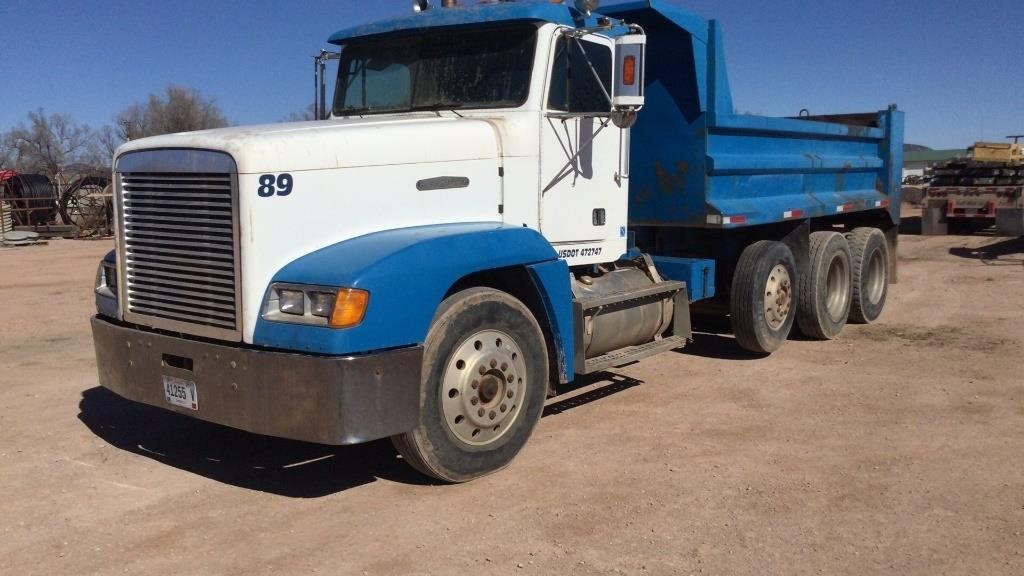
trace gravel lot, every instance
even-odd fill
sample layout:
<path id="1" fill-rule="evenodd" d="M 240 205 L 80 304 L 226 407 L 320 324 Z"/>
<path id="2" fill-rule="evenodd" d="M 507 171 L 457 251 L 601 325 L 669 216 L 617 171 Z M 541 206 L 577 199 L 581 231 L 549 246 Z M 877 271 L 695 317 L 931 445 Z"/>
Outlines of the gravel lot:
<path id="1" fill-rule="evenodd" d="M 467 485 L 433 486 L 404 466 L 387 441 L 340 449 L 259 437 L 130 403 L 98 387 L 88 323 L 95 266 L 111 241 L 54 241 L 45 246 L 0 250 L 0 574 L 239 574 L 602 574 L 922 574 L 1024 574 L 1024 241 L 978 236 L 901 238 L 901 283 L 892 287 L 887 311 L 876 325 L 848 327 L 838 342 L 793 341 L 768 359 L 751 359 L 709 324 L 690 347 L 605 374 L 552 401 L 530 444 L 510 469 Z"/>

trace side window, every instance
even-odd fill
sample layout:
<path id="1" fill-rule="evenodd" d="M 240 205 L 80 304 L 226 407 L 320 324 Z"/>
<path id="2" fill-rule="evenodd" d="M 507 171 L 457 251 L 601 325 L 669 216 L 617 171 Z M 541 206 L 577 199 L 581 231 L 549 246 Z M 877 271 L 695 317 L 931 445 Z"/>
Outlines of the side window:
<path id="1" fill-rule="evenodd" d="M 548 107 L 553 110 L 574 113 L 607 114 L 611 108 L 605 93 L 611 94 L 612 66 L 612 53 L 610 48 L 593 42 L 568 38 L 563 36 L 557 42 L 548 101 Z M 594 70 L 601 79 L 600 84 L 594 75 Z"/>

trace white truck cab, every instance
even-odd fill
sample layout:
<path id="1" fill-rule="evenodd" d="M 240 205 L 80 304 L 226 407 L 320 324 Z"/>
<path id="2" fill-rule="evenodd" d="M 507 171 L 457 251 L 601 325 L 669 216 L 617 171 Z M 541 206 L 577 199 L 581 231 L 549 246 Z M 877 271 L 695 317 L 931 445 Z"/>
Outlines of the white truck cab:
<path id="1" fill-rule="evenodd" d="M 616 40 L 606 33 L 639 35 L 639 30 L 605 23 L 590 28 L 573 25 L 582 16 L 565 7 L 544 6 L 538 11 L 520 6 L 518 16 L 460 26 L 406 30 L 399 33 L 340 33 L 331 39 L 342 47 L 336 93 L 329 117 L 321 121 L 231 128 L 149 138 L 128 143 L 117 152 L 118 249 L 101 274 L 96 339 L 103 383 L 126 396 L 253 431 L 321 442 L 350 443 L 406 432 L 419 420 L 422 353 L 434 315 L 460 281 L 514 266 L 527 281 L 564 284 L 549 291 L 570 303 L 569 268 L 616 262 L 627 250 L 628 129 L 612 123 Z M 486 332 L 505 342 L 480 359 L 484 381 L 466 381 L 468 406 L 495 404 L 466 411 L 465 418 L 483 418 L 455 434 L 476 445 L 478 436 L 496 444 L 507 432 L 531 429 L 549 389 L 549 367 L 567 381 L 572 371 L 565 349 L 552 346 L 550 366 L 543 337 L 528 346 L 506 329 Z M 667 283 L 642 331 L 648 339 L 665 332 L 678 283 Z M 521 302 L 500 302 L 533 323 L 522 329 L 540 332 L 539 324 Z M 636 268 L 621 272 L 649 288 L 659 280 Z M 642 98 L 618 107 L 624 116 L 639 110 Z M 561 24 L 535 16 L 557 10 Z M 577 338 L 564 318 L 562 339 Z M 631 75 L 642 64 L 631 51 Z M 327 412 L 310 415 L 310 401 Z M 442 476 L 458 480 L 464 473 L 448 472 Z M 111 324 L 103 310 L 124 325 Z M 530 305 L 545 308 L 540 297 Z"/>

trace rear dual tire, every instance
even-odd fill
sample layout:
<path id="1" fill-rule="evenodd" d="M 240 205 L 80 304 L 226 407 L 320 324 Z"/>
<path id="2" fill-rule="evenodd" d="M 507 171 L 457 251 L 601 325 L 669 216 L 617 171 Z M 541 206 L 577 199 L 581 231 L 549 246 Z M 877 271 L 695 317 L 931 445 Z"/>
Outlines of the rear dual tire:
<path id="1" fill-rule="evenodd" d="M 852 298 L 852 258 L 849 244 L 845 236 L 837 232 L 819 231 L 811 234 L 809 241 L 809 267 L 805 274 L 801 274 L 798 290 L 797 323 L 801 333 L 810 338 L 822 340 L 834 339 L 841 333 L 849 317 Z"/>
<path id="2" fill-rule="evenodd" d="M 855 229 L 846 235 L 850 247 L 852 259 L 852 298 L 849 318 L 851 322 L 865 324 L 873 322 L 879 318 L 886 304 L 889 280 L 890 255 L 885 235 L 877 228 L 862 227 Z"/>
<path id="3" fill-rule="evenodd" d="M 749 245 L 742 253 L 733 276 L 730 304 L 730 312 L 733 331 L 738 344 L 744 349 L 759 354 L 769 354 L 782 346 L 788 337 L 794 322 L 796 305 L 795 294 L 797 277 L 794 257 L 790 249 L 782 242 L 762 240 Z"/>
<path id="4" fill-rule="evenodd" d="M 775 241 L 758 241 L 748 246 L 742 253 L 733 276 L 730 304 L 731 321 L 737 342 L 743 349 L 760 354 L 769 354 L 783 345 L 796 321 L 803 334 L 811 338 L 827 340 L 838 336 L 847 322 L 869 323 L 878 319 L 885 306 L 888 290 L 889 250 L 884 234 L 877 228 L 861 227 L 845 235 L 825 230 L 810 234 L 808 271 L 797 276 L 793 255 L 785 244 Z"/>

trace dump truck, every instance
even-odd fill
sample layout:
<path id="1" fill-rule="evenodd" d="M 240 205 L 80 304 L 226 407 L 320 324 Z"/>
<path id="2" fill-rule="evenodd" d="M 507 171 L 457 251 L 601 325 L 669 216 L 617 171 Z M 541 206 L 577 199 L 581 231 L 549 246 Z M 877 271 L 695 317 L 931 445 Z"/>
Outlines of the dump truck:
<path id="1" fill-rule="evenodd" d="M 933 170 L 933 177 L 924 190 L 922 214 L 922 235 L 944 235 L 949 232 L 949 222 L 994 224 L 997 235 L 1008 236 L 1024 236 L 1024 148 L 1019 142 L 1020 136 L 1010 136 L 1015 142 L 977 142 L 969 149 L 967 158 L 956 158 L 937 165 Z"/>
<path id="2" fill-rule="evenodd" d="M 576 4 L 503 2 L 430 8 L 423 0 L 406 16 L 343 29 L 329 39 L 340 48 L 337 83 L 328 118 L 309 122 L 231 128 L 135 140 L 117 150 L 114 168 L 118 245 L 98 266 L 93 330 L 100 384 L 125 398 L 253 433 L 340 446 L 390 437 L 405 461 L 428 476 L 447 482 L 464 482 L 506 467 L 530 438 L 548 398 L 578 378 L 682 347 L 694 338 L 690 312 L 728 314 L 738 345 L 758 357 L 780 348 L 796 325 L 810 339 L 836 339 L 846 323 L 878 320 L 895 277 L 904 116 L 892 105 L 877 112 L 777 119 L 735 113 L 719 25 L 663 1 L 644 0 L 600 8 L 590 0 Z"/>

